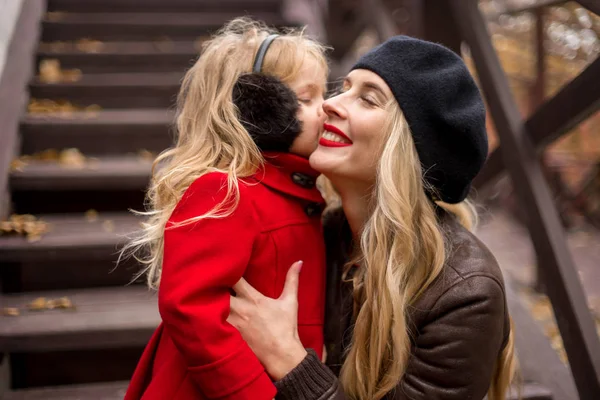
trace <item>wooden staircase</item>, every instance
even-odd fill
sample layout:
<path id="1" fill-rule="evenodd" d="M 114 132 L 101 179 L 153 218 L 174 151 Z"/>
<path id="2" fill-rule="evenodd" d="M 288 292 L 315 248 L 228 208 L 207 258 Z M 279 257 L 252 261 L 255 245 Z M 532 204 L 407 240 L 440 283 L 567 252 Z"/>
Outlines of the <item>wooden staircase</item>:
<path id="1" fill-rule="evenodd" d="M 47 224 L 48 231 L 32 241 L 21 235 L 0 235 L 0 307 L 6 315 L 0 316 L 0 357 L 8 373 L 9 391 L 0 398 L 13 400 L 54 399 L 122 399 L 129 379 L 145 345 L 159 322 L 155 295 L 138 282 L 128 285 L 139 266 L 129 261 L 115 268 L 118 248 L 124 243 L 126 235 L 139 227 L 140 220 L 128 212 L 130 208 L 142 210 L 144 194 L 150 176 L 152 156 L 172 144 L 173 105 L 183 73 L 197 58 L 200 42 L 211 32 L 236 16 L 247 14 L 274 26 L 291 25 L 282 16 L 280 0 L 84 0 L 47 0 L 48 12 L 41 22 L 41 40 L 35 61 L 58 60 L 62 69 L 77 69 L 81 71 L 75 78 L 51 83 L 41 75 L 31 79 L 29 90 L 30 99 L 64 102 L 77 106 L 74 112 L 27 112 L 20 120 L 20 154 L 29 155 L 55 149 L 77 148 L 85 157 L 67 164 L 35 158 L 27 159 L 10 171 L 9 182 L 12 213 L 34 215 Z"/>

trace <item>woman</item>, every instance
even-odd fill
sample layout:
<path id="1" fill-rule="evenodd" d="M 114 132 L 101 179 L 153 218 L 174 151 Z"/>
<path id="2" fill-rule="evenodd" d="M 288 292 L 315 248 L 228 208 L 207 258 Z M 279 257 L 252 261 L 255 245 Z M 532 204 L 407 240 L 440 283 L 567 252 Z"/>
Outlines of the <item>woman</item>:
<path id="1" fill-rule="evenodd" d="M 468 231 L 474 220 L 465 199 L 473 179 L 484 163 L 487 153 L 484 105 L 477 87 L 460 57 L 443 46 L 403 36 L 390 39 L 361 58 L 344 81 L 341 93 L 323 103 L 327 118 L 318 149 L 310 156 L 310 164 L 329 179 L 341 197 L 343 210 L 331 211 L 324 221 L 328 253 L 328 279 L 326 332 L 329 368 L 320 362 L 312 350 L 304 350 L 296 333 L 295 289 L 301 262 L 291 268 L 283 295 L 275 301 L 259 294 L 243 280 L 235 286 L 237 297 L 232 297 L 229 321 L 239 330 L 276 384 L 279 399 L 484 399 L 503 399 L 514 372 L 513 342 L 502 277 L 497 262 L 485 246 Z"/>

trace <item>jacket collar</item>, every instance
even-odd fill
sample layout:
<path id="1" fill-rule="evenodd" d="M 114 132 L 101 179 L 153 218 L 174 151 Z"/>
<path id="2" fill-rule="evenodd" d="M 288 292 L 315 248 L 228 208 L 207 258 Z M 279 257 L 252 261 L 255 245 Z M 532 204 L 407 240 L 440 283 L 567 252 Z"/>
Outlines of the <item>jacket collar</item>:
<path id="1" fill-rule="evenodd" d="M 277 191 L 309 202 L 323 204 L 324 200 L 316 186 L 316 180 L 319 175 L 319 173 L 310 167 L 308 159 L 290 153 L 276 152 L 264 152 L 265 163 L 254 175 L 255 179 L 265 185 Z"/>

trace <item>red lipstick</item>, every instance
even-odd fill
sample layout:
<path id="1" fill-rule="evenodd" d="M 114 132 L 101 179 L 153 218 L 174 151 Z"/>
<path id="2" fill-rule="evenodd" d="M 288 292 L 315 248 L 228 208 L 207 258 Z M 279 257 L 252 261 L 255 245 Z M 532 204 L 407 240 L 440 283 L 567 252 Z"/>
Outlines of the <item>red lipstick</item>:
<path id="1" fill-rule="evenodd" d="M 349 142 L 352 143 L 352 141 L 348 136 L 335 126 L 327 124 L 324 124 L 324 130 L 331 132 L 340 136 Z"/>
<path id="2" fill-rule="evenodd" d="M 330 132 L 339 136 L 343 138 L 350 143 L 342 143 L 329 140 L 323 137 L 319 138 L 319 144 L 326 147 L 346 147 L 352 145 L 352 141 L 340 130 L 334 126 L 326 124 L 324 124 L 324 130 Z"/>

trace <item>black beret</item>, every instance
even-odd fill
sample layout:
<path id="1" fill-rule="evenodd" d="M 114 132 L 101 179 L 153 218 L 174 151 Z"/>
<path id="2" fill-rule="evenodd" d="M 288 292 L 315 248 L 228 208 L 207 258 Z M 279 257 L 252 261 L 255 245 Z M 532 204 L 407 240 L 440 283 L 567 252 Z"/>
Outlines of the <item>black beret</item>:
<path id="1" fill-rule="evenodd" d="M 451 50 L 441 45 L 406 36 L 395 36 L 363 55 L 351 69 L 368 69 L 380 76 L 388 85 L 408 122 L 422 167 L 424 178 L 436 193 L 427 193 L 433 198 L 449 203 L 458 203 L 466 198 L 472 181 L 482 167 L 487 157 L 488 147 L 485 119 L 486 113 L 482 97 L 469 71 L 461 58 Z"/>
<path id="2" fill-rule="evenodd" d="M 294 140 L 300 133 L 302 128 L 301 123 L 297 118 L 297 112 L 299 108 L 297 97 L 291 88 L 283 83 L 276 77 L 259 73 L 248 73 L 240 76 L 234 86 L 232 96 L 233 102 L 239 110 L 238 118 L 244 127 L 249 133 L 261 151 L 275 151 L 288 152 Z"/>

